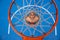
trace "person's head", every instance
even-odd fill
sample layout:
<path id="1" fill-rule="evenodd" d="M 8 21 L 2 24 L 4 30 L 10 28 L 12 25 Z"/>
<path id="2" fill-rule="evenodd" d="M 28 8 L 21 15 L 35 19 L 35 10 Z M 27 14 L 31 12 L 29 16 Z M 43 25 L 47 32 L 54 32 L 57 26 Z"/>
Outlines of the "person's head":
<path id="1" fill-rule="evenodd" d="M 30 12 L 29 16 L 32 18 L 36 17 L 35 16 L 35 12 L 31 11 L 33 12 Z"/>

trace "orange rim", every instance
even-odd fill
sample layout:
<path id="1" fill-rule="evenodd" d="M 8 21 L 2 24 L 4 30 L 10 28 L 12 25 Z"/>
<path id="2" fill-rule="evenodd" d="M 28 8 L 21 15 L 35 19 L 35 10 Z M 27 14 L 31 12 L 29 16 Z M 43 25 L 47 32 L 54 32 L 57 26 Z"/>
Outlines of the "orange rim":
<path id="1" fill-rule="evenodd" d="M 17 31 L 14 27 L 11 21 L 10 12 L 11 9 L 13 4 L 14 4 L 14 0 L 12 0 L 12 4 L 11 2 L 9 9 L 8 10 L 8 20 L 11 26 L 14 31 L 15 32 L 20 36 L 24 39 L 22 40 L 40 40 L 38 39 L 43 40 L 43 38 L 49 35 L 54 29 L 55 28 L 58 21 L 58 9 L 56 4 L 54 0 L 52 0 L 52 2 L 54 5 L 56 9 L 56 19 L 54 24 L 50 30 L 48 30 L 50 31 L 45 34 L 41 36 L 35 37 L 30 37 L 26 36 L 23 34 Z"/>

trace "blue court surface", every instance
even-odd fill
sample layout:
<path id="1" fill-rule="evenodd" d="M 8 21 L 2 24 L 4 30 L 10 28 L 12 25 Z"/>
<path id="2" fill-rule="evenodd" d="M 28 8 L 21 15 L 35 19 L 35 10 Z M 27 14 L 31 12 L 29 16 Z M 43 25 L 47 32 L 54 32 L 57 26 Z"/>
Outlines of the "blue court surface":
<path id="1" fill-rule="evenodd" d="M 17 23 L 19 24 L 22 25 L 23 23 L 26 23 L 25 20 L 23 19 L 26 16 L 30 15 L 28 14 L 32 9 L 35 13 L 38 13 L 36 14 L 37 17 L 39 15 L 40 18 L 42 18 L 40 19 L 41 21 L 39 21 L 39 23 L 38 23 L 39 25 L 38 25 L 35 27 L 36 29 L 41 30 L 41 29 L 39 29 L 39 26 L 40 24 L 39 23 L 41 23 L 41 22 L 43 19 L 45 19 L 50 16 L 45 14 L 45 15 L 43 15 L 44 11 L 47 11 L 46 13 L 49 13 L 49 11 L 53 14 L 55 13 L 55 9 L 54 9 L 54 6 L 51 6 L 51 8 L 48 8 L 49 5 L 46 3 L 52 0 L 44 0 L 44 3 L 40 0 L 40 3 L 39 3 L 39 0 L 36 0 L 35 2 L 34 1 L 28 0 L 28 1 L 24 0 L 24 6 L 22 0 L 15 0 L 15 2 L 17 2 L 12 6 L 12 9 L 11 9 L 11 15 L 10 15 L 12 17 L 14 15 L 14 11 L 17 15 L 14 16 L 15 17 L 13 20 L 11 20 L 12 21 L 12 25 L 15 21 L 18 21 L 15 19 L 17 16 L 18 18 L 22 18 L 23 20 L 22 19 L 20 23 Z M 22 37 L 17 35 L 16 33 L 13 31 L 13 29 L 11 28 L 11 26 L 9 26 L 9 21 L 8 21 L 8 11 L 10 4 L 12 2 L 12 0 L 0 0 L 0 40 L 22 40 Z M 42 40 L 60 40 L 60 0 L 55 0 L 56 3 L 58 8 L 58 22 L 56 26 L 56 29 L 52 31 L 52 33 L 51 33 Z M 25 24 L 25 26 L 23 27 L 23 30 L 22 30 L 23 31 L 22 33 L 27 36 L 32 36 L 29 34 L 29 32 L 28 32 L 30 30 L 31 32 L 30 32 L 31 33 L 33 34 L 34 31 L 34 29 L 29 26 L 27 27 L 30 28 L 29 30 L 28 29 L 26 31 L 24 31 L 26 29 L 27 25 Z M 42 29 L 43 32 L 46 31 L 46 33 L 48 32 L 49 29 L 51 29 L 51 27 L 52 25 L 50 26 L 48 25 L 48 27 L 47 26 L 43 26 L 44 30 Z M 39 33 L 40 31 L 37 32 L 37 30 L 36 30 L 36 32 L 35 32 L 36 34 L 34 34 L 34 36 L 41 36 L 42 34 Z M 35 8 L 34 3 L 38 3 L 37 5 L 40 5 L 43 6 L 42 8 L 41 7 L 39 8 L 39 6 L 37 6 Z M 22 27 L 20 26 L 20 28 L 19 28 L 19 25 L 17 25 L 18 26 L 18 28 L 16 27 L 15 28 L 20 32 Z M 52 24 L 54 24 L 54 21 L 51 20 L 52 18 L 50 18 L 49 20 L 46 21 L 50 21 Z M 49 22 L 45 23 L 45 21 L 42 22 L 42 24 L 44 25 L 44 24 L 47 24 Z M 37 12 L 37 10 L 39 11 L 40 10 L 43 11 L 43 13 L 40 12 Z M 53 15 L 54 19 L 56 18 L 55 15 Z M 19 12 L 17 12 L 17 11 L 20 11 L 20 13 L 22 13 L 22 14 L 19 14 Z M 19 9 L 19 7 L 22 7 Z M 44 5 L 45 3 L 46 5 Z M 44 8 L 46 8 L 45 10 Z M 30 9 L 30 11 L 28 9 Z M 47 8 L 48 10 L 46 10 Z M 45 27 L 47 27 L 46 29 Z M 20 5 L 20 6 L 17 6 Z M 30 6 L 27 5 L 30 5 Z M 22 15 L 22 16 L 19 16 Z M 16 26 L 16 25 L 13 25 Z M 18 3 L 16 4 L 16 3 Z M 19 4 L 17 5 L 17 4 Z M 29 7 L 27 8 L 27 7 Z M 43 8 L 43 7 L 45 7 Z M 23 8 L 25 8 L 23 9 Z M 36 8 L 36 10 L 35 9 Z M 16 10 L 18 10 L 16 11 Z M 25 10 L 23 11 L 23 10 Z M 48 10 L 50 10 L 48 11 Z M 43 17 L 42 16 L 43 15 Z M 43 17 L 45 17 L 43 18 Z M 30 4 L 29 3 L 30 3 Z M 43 4 L 43 5 L 42 5 Z M 47 6 L 46 5 L 47 5 Z M 30 8 L 31 8 L 31 9 Z M 19 9 L 19 10 L 18 9 Z M 44 9 L 44 10 L 43 9 Z M 27 10 L 27 11 L 26 10 Z M 54 12 L 54 13 L 53 13 Z M 39 13 L 40 13 L 40 14 Z M 29 25 L 29 24 L 28 25 Z M 49 27 L 49 28 L 48 28 Z"/>

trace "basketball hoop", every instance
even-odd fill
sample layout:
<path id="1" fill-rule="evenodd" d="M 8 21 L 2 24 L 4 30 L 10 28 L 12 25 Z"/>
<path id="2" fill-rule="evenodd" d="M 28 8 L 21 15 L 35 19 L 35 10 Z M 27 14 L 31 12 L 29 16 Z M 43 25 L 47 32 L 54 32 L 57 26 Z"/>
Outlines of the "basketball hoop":
<path id="1" fill-rule="evenodd" d="M 8 9 L 8 20 L 11 27 L 11 26 L 15 33 L 17 33 L 18 35 L 22 37 L 23 40 L 43 40 L 45 37 L 48 36 L 55 28 L 56 26 L 58 21 L 58 8 L 57 8 L 57 5 L 56 5 L 55 0 L 51 0 L 52 1 L 46 4 L 46 5 L 42 5 L 44 1 L 42 0 L 42 2 L 40 6 L 39 5 L 36 5 L 36 0 L 34 0 L 34 3 L 31 4 L 32 1 L 33 1 L 33 0 L 30 0 L 30 2 L 27 1 L 27 0 L 26 0 L 27 4 L 25 6 L 20 7 L 17 4 L 15 0 L 12 0 L 11 4 L 10 5 L 9 9 Z M 54 19 L 53 15 L 46 9 L 44 7 L 50 3 L 51 4 L 55 5 L 53 6 L 55 8 L 55 12 L 56 14 L 55 15 L 56 18 Z M 48 30 L 48 32 L 45 32 L 44 29 L 42 27 L 40 27 L 42 23 L 43 25 L 46 24 L 46 25 L 51 25 L 49 30 Z M 13 16 L 11 16 L 11 9 L 12 9 L 12 7 L 15 4 L 17 6 L 18 10 L 13 13 Z M 34 35 L 36 30 L 37 31 L 41 33 L 41 35 L 38 35 L 36 36 Z M 16 29 L 16 25 L 21 27 L 21 31 L 19 31 Z M 23 33 L 27 30 L 27 31 L 30 31 L 28 32 L 29 33 L 30 32 L 30 34 L 28 36 Z M 49 23 L 47 19 L 52 18 L 50 20 L 55 20 L 55 22 L 50 21 L 51 23 Z M 36 28 L 39 27 L 41 28 L 42 32 Z M 31 30 L 30 30 L 31 28 L 34 29 L 33 34 L 32 33 Z M 48 18 L 45 18 L 46 15 L 48 16 Z M 24 0 L 23 1 L 22 3 L 23 3 L 24 6 Z M 37 4 L 39 4 L 40 3 L 40 1 Z M 23 28 L 26 27 L 26 29 Z M 44 13 L 42 13 L 43 11 Z M 17 24 L 18 22 L 19 24 Z M 23 29 L 25 30 L 23 31 Z M 47 23 L 44 23 L 47 22 Z M 32 5 L 32 4 L 34 4 Z M 19 14 L 19 13 L 21 13 Z M 28 33 L 26 32 L 26 33 Z M 13 9 L 14 10 L 14 9 Z M 25 11 L 24 11 L 25 10 Z M 46 11 L 46 12 L 45 11 Z M 48 14 L 48 15 L 47 15 Z M 16 16 L 17 15 L 17 16 Z M 43 16 L 44 15 L 44 16 Z M 44 18 L 43 17 L 44 17 Z M 44 19 L 45 18 L 45 19 Z M 43 20 L 44 19 L 44 20 Z M 46 20 L 45 19 L 46 19 Z M 17 21 L 18 20 L 18 21 Z M 30 29 L 29 29 L 30 28 Z M 36 33 L 37 33 L 37 32 Z"/>

